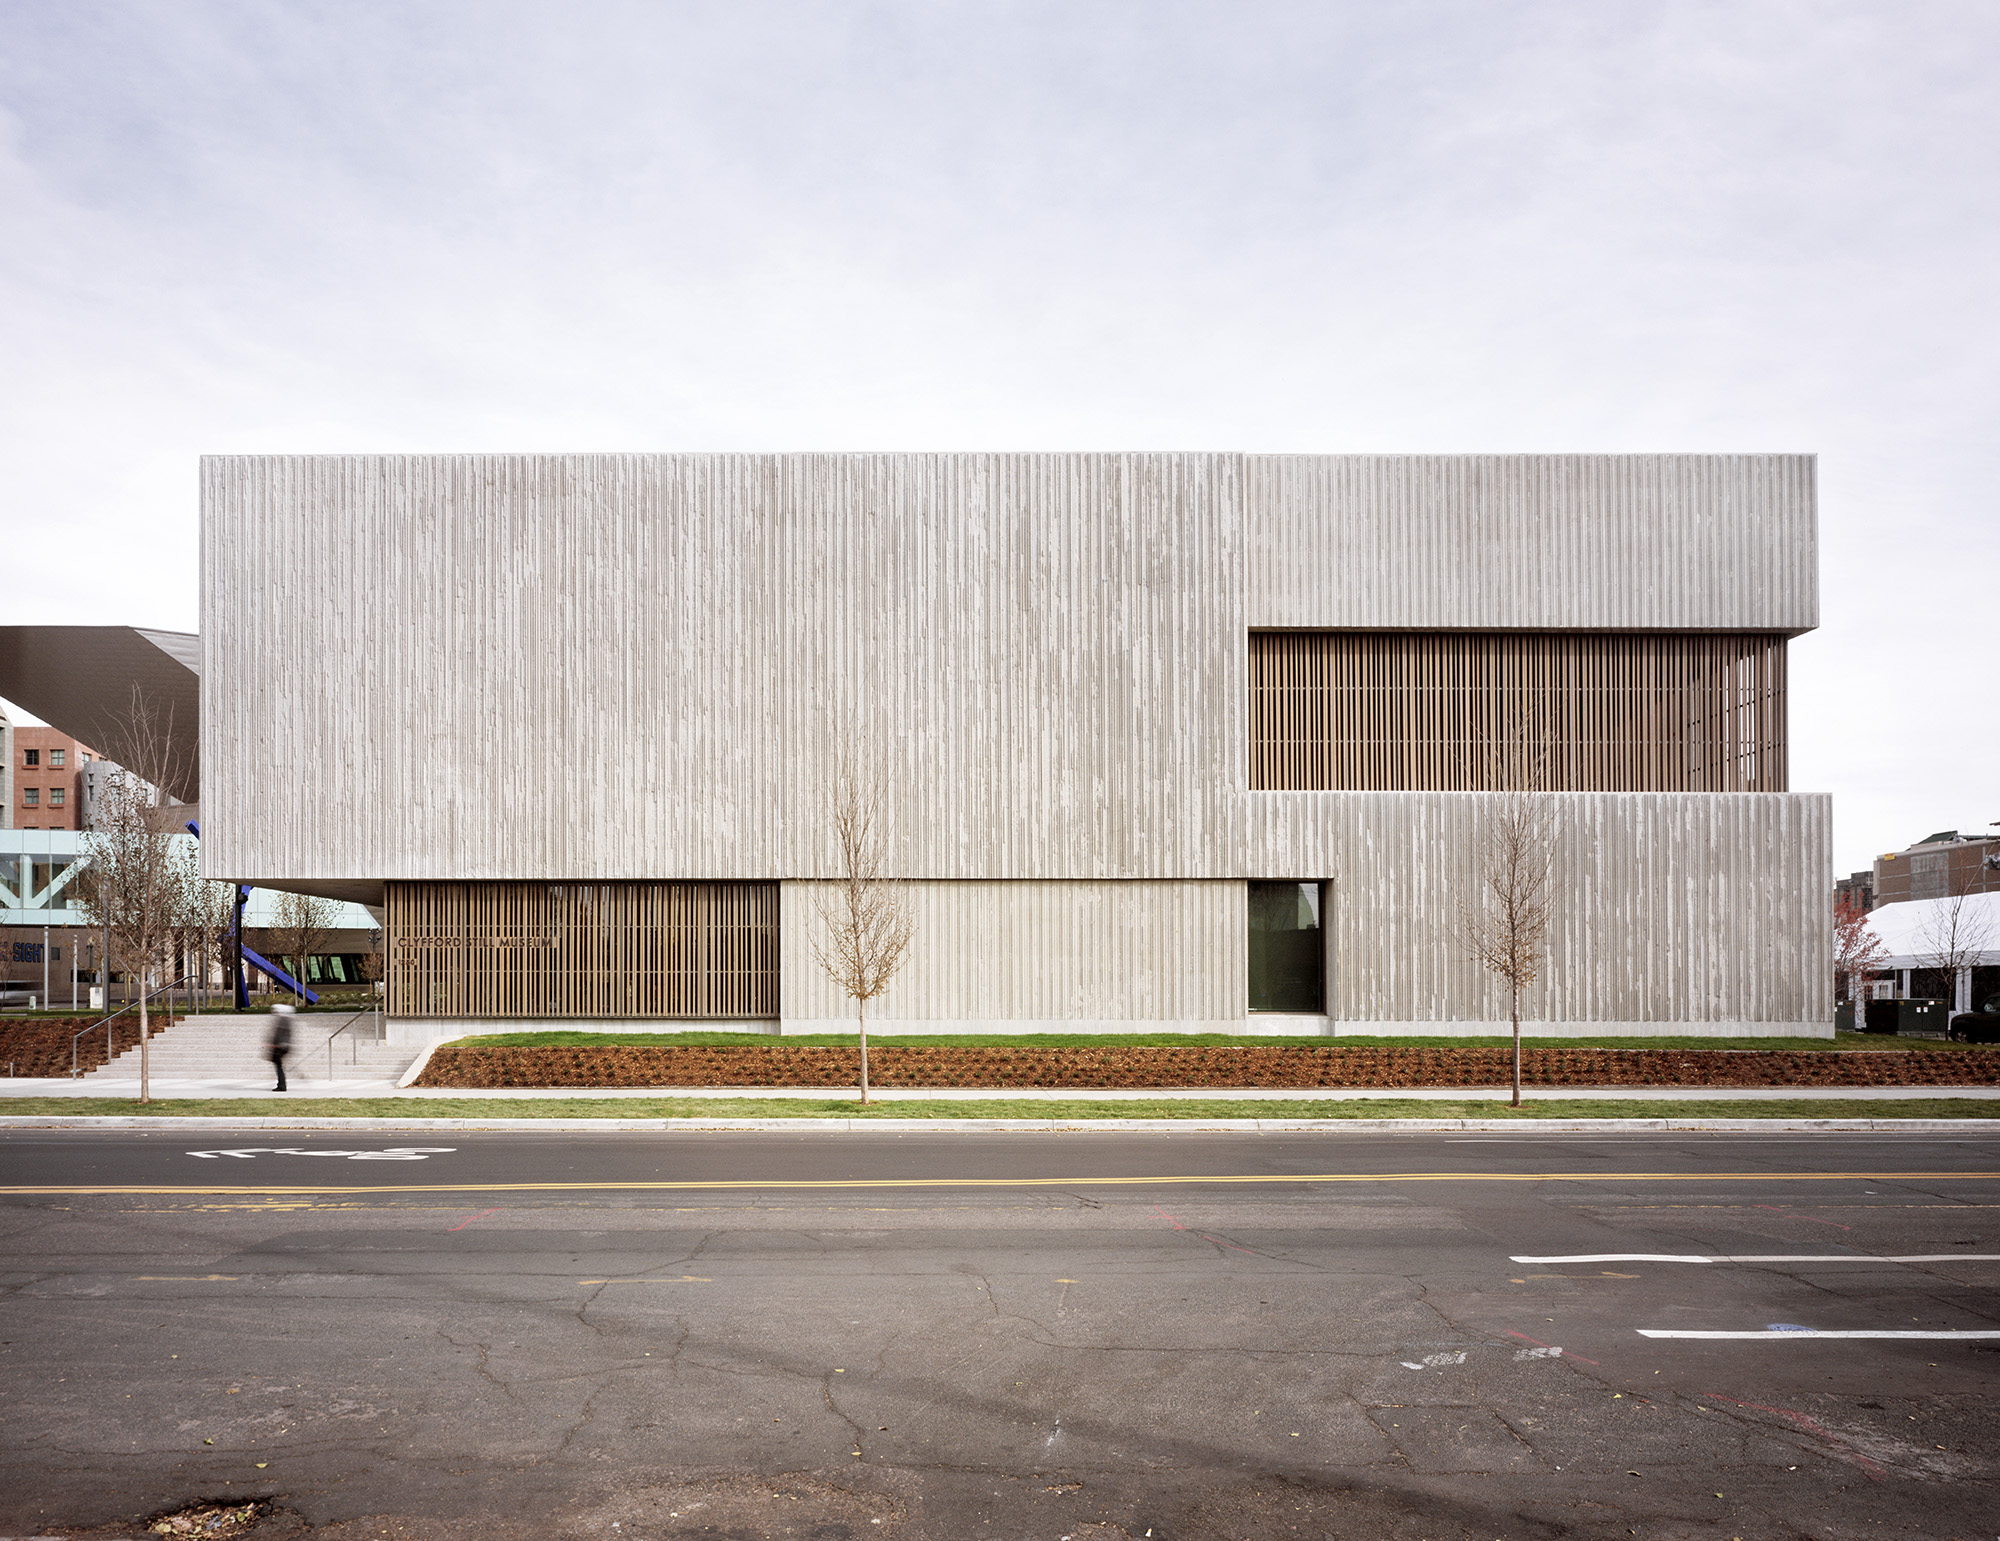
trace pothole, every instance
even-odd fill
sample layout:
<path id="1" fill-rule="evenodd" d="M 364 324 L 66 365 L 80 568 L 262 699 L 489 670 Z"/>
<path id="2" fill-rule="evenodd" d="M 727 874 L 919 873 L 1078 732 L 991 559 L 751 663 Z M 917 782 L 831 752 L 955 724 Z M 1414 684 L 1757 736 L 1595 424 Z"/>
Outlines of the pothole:
<path id="1" fill-rule="evenodd" d="M 274 1509 L 270 1501 L 232 1502 L 214 1502 L 202 1501 L 149 1518 L 145 1523 L 146 1534 L 211 1538 L 225 1538 L 245 1535 Z"/>

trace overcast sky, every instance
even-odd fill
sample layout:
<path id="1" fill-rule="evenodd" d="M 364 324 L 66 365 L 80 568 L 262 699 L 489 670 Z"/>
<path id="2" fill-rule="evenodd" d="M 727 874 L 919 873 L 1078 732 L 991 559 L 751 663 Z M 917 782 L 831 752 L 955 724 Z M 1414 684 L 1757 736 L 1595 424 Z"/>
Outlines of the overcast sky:
<path id="1" fill-rule="evenodd" d="M 1793 788 L 1834 793 L 1841 872 L 1934 830 L 2000 821 L 2000 532 L 1996 427 L 2000 5 L 1969 3 L 1427 3 L 677 4 L 0 0 L 0 618 L 196 629 L 196 456 L 206 452 L 705 449 L 1208 448 L 1310 452 L 1809 451 L 1820 455 L 1823 629 L 1792 646 Z"/>

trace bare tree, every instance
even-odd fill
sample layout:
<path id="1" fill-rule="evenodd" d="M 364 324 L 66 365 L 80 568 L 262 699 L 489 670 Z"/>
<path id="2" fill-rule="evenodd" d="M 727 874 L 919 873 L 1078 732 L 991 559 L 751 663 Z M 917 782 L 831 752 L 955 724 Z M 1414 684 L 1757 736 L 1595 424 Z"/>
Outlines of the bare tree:
<path id="1" fill-rule="evenodd" d="M 339 918 L 339 907 L 335 902 L 316 895 L 285 893 L 280 896 L 275 924 L 271 929 L 276 952 L 291 963 L 294 978 L 303 992 L 307 961 L 322 951 Z M 302 1003 L 303 993 L 295 992 Z"/>
<path id="2" fill-rule="evenodd" d="M 369 950 L 361 955 L 358 966 L 360 977 L 367 987 L 370 1000 L 374 999 L 378 982 L 384 978 L 385 972 L 381 935 L 378 931 L 372 936 Z"/>
<path id="3" fill-rule="evenodd" d="M 1961 885 L 1948 897 L 1934 901 L 1916 929 L 1916 955 L 1925 968 L 1939 974 L 1946 999 L 1946 1022 L 1957 1009 L 1957 985 L 1960 974 L 1978 965 L 1984 954 L 1995 947 L 1990 918 L 1984 906 Z"/>
<path id="4" fill-rule="evenodd" d="M 140 1020 L 140 1102 L 150 1102 L 149 998 L 168 961 L 186 916 L 190 889 L 198 882 L 191 842 L 176 839 L 177 809 L 159 788 L 176 783 L 186 750 L 175 740 L 171 709 L 163 713 L 135 686 L 128 717 L 118 726 L 116 745 L 120 770 L 111 775 L 97 827 L 85 837 L 88 869 L 78 897 L 89 923 L 105 931 L 113 957 L 135 978 Z"/>
<path id="5" fill-rule="evenodd" d="M 1834 964 L 1836 979 L 1842 983 L 1854 1011 L 1854 1031 L 1865 1031 L 1865 992 L 1867 975 L 1879 968 L 1888 955 L 1886 946 L 1868 924 L 1868 910 L 1859 900 L 1842 895 L 1836 897 L 1834 908 Z"/>
<path id="6" fill-rule="evenodd" d="M 819 924 L 810 937 L 814 957 L 835 985 L 855 1002 L 859 1040 L 861 1102 L 869 1102 L 866 1005 L 886 988 L 903 962 L 915 927 L 907 891 L 901 881 L 888 875 L 891 826 L 888 814 L 888 775 L 885 761 L 851 742 L 836 754 L 834 773 L 827 787 L 825 816 L 835 844 L 836 879 L 812 892 Z"/>
<path id="7" fill-rule="evenodd" d="M 1553 809 L 1548 797 L 1523 791 L 1495 795 L 1489 804 L 1476 842 L 1477 876 L 1473 890 L 1461 906 L 1460 924 L 1466 947 L 1475 961 L 1499 977 L 1508 986 L 1513 1040 L 1512 1107 L 1522 1106 L 1520 993 L 1535 982 L 1543 967 L 1554 908 L 1553 873 L 1557 843 Z"/>
<path id="8" fill-rule="evenodd" d="M 197 879 L 189 884 L 180 921 L 180 947 L 189 964 L 193 978 L 197 981 L 198 1001 L 206 1001 L 210 965 L 222 963 L 222 940 L 230 921 L 232 898 L 229 884 Z"/>

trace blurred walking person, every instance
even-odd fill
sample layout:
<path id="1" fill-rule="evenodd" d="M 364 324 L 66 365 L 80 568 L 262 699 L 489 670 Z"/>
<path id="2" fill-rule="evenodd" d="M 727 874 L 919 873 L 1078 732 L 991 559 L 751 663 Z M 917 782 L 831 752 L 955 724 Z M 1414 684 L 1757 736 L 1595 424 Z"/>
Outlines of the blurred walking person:
<path id="1" fill-rule="evenodd" d="M 295 1010 L 291 1005 L 280 1003 L 273 1006 L 273 1021 L 267 1040 L 267 1051 L 276 1071 L 275 1092 L 286 1092 L 285 1059 L 290 1050 L 292 1042 L 292 1016 Z"/>

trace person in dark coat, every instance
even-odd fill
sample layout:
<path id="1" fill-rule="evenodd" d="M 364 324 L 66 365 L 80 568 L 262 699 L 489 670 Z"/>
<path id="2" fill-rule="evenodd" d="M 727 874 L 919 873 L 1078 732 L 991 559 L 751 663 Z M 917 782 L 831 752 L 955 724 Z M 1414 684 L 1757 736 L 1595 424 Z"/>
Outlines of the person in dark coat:
<path id="1" fill-rule="evenodd" d="M 285 1072 L 285 1059 L 291 1047 L 293 1006 L 277 1003 L 273 1009 L 273 1020 L 267 1041 L 267 1051 L 276 1071 L 275 1092 L 285 1092 L 287 1088 Z"/>

